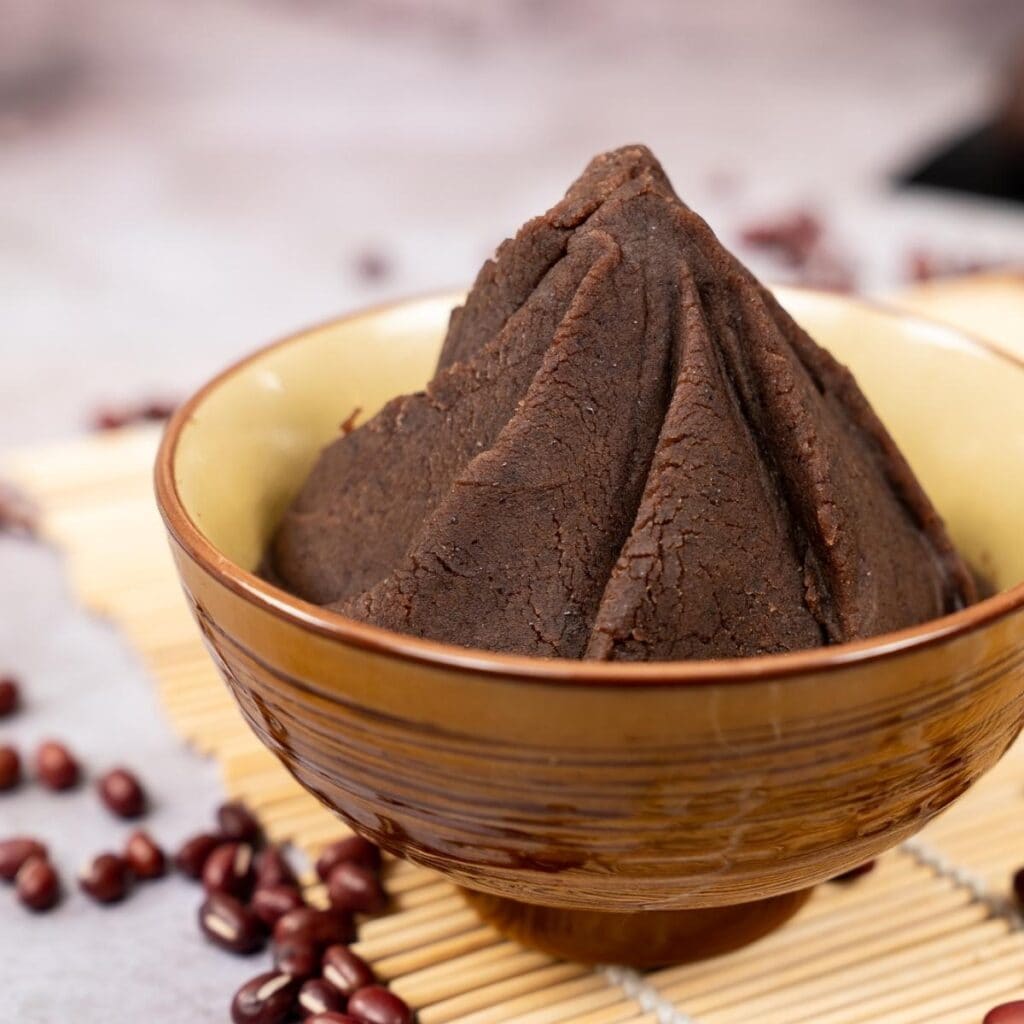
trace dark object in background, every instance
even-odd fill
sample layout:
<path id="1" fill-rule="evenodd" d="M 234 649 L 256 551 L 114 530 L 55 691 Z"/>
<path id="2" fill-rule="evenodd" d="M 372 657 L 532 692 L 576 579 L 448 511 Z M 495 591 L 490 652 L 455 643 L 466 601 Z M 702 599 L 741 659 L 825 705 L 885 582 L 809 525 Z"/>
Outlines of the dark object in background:
<path id="1" fill-rule="evenodd" d="M 197 880 L 201 878 L 205 864 L 212 852 L 223 843 L 223 839 L 217 835 L 209 833 L 201 833 L 192 837 L 184 843 L 175 855 L 174 860 L 176 866 L 182 873 L 191 878 Z"/>
<path id="2" fill-rule="evenodd" d="M 125 846 L 124 857 L 135 876 L 141 880 L 149 880 L 163 876 L 166 871 L 166 858 L 164 853 L 147 832 L 138 829 L 130 835 Z"/>
<path id="3" fill-rule="evenodd" d="M 245 805 L 239 801 L 232 801 L 223 804 L 217 809 L 216 816 L 220 833 L 226 839 L 249 844 L 254 847 L 259 845 L 262 840 L 262 830 L 257 820 Z"/>
<path id="4" fill-rule="evenodd" d="M 1012 56 L 1002 82 L 1001 95 L 994 114 L 931 154 L 919 165 L 899 175 L 898 182 L 904 185 L 922 185 L 993 198 L 1024 202 L 1024 40 L 1020 40 Z"/>
<path id="5" fill-rule="evenodd" d="M 48 855 L 46 846 L 40 842 L 30 837 L 12 837 L 0 842 L 0 879 L 10 882 L 14 881 L 20 869 L 26 861 L 33 857 L 47 859 Z"/>
<path id="6" fill-rule="evenodd" d="M 98 409 L 90 416 L 90 425 L 92 429 L 102 431 L 119 429 L 128 426 L 148 422 L 162 422 L 171 416 L 179 403 L 177 401 L 159 398 L 146 400 L 136 403 L 117 406 L 106 406 Z"/>

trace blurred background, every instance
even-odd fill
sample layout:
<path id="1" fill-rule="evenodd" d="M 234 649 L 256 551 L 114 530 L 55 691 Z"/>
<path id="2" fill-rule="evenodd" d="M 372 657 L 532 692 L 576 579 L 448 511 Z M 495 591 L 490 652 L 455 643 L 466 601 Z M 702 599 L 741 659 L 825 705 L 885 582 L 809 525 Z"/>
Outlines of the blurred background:
<path id="1" fill-rule="evenodd" d="M 223 364 L 279 334 L 370 301 L 468 282 L 498 241 L 553 202 L 594 152 L 628 142 L 646 142 L 660 157 L 681 195 L 769 280 L 805 280 L 834 287 L 884 291 L 910 278 L 977 265 L 1024 261 L 1024 206 L 930 189 L 898 189 L 895 179 L 956 139 L 999 117 L 1012 135 L 1013 56 L 1024 34 L 1021 0 L 791 0 L 682 3 L 675 0 L 432 0 L 0 0 L 0 442 L 26 441 L 83 428 L 103 406 L 182 396 Z M 1024 101 L 1017 95 L 1016 130 L 1024 138 Z"/>
<path id="2" fill-rule="evenodd" d="M 664 0 L 0 0 L 0 456 L 10 448 L 163 411 L 224 365 L 283 333 L 371 302 L 468 283 L 499 241 L 555 201 L 593 154 L 627 142 L 646 142 L 661 159 L 680 193 L 765 278 L 885 295 L 911 282 L 979 267 L 1024 267 L 1024 157 L 1024 4 L 1019 0 L 787 0 L 692 3 Z M 156 803 L 147 825 L 168 845 L 201 827 L 221 793 L 215 770 L 180 747 L 157 708 L 150 681 L 121 638 L 74 607 L 58 556 L 43 547 L 0 535 L 0 672 L 13 671 L 26 683 L 27 711 L 5 734 L 27 751 L 43 736 L 67 737 L 92 771 L 119 761 L 143 768 Z M 0 909 L 0 961 L 6 966 L 4 1009 L 26 1023 L 52 1021 L 60 1010 L 79 1021 L 222 1022 L 226 998 L 254 967 L 210 952 L 194 926 L 196 894 L 178 878 L 133 896 L 97 938 L 97 910 L 75 894 L 52 920 Z M 53 799 L 30 786 L 0 806 L 0 832 L 49 835 L 69 881 L 78 863 L 114 841 L 90 791 Z"/>

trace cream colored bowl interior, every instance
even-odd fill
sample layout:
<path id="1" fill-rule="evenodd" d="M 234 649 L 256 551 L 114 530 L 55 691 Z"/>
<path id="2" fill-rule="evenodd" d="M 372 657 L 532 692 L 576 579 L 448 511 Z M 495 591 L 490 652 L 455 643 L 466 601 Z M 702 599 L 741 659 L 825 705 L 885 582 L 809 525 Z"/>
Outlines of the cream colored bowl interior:
<path id="1" fill-rule="evenodd" d="M 451 310 L 459 294 L 411 301 L 316 328 L 260 354 L 210 387 L 181 434 L 174 468 L 181 499 L 196 525 L 223 554 L 247 569 L 258 563 L 275 524 L 323 446 L 338 435 L 342 422 L 357 408 L 362 421 L 392 397 L 422 388 L 431 375 Z M 966 557 L 1001 590 L 1024 580 L 1024 367 L 982 348 L 950 328 L 826 294 L 780 288 L 779 300 L 815 339 L 851 368 L 945 518 Z"/>

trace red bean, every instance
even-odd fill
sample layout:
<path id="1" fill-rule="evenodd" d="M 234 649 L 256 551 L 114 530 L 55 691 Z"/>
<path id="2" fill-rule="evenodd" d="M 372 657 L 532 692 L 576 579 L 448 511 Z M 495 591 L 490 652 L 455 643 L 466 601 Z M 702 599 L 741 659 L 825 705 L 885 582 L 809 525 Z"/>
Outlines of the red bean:
<path id="1" fill-rule="evenodd" d="M 39 857 L 45 860 L 48 856 L 46 847 L 35 839 L 28 837 L 14 837 L 0 842 L 0 878 L 9 881 L 13 881 L 24 863 L 31 857 Z"/>
<path id="2" fill-rule="evenodd" d="M 239 901 L 231 896 L 220 892 L 209 893 L 199 910 L 199 923 L 202 931 L 213 943 L 230 952 L 244 954 L 255 952 L 263 947 L 265 940 L 265 931 L 259 919 Z"/>
<path id="3" fill-rule="evenodd" d="M 35 762 L 36 772 L 43 785 L 54 791 L 68 790 L 78 784 L 81 769 L 76 759 L 64 745 L 55 741 L 46 741 L 41 744 L 37 750 Z"/>
<path id="4" fill-rule="evenodd" d="M 290 938 L 298 937 L 316 944 L 323 948 L 336 943 L 346 943 L 354 939 L 354 929 L 352 920 L 350 915 L 331 910 L 321 910 L 310 907 L 303 907 L 291 911 L 282 916 L 275 925 L 273 935 L 275 942 L 283 942 Z"/>
<path id="5" fill-rule="evenodd" d="M 332 871 L 341 863 L 352 862 L 376 869 L 381 864 L 381 852 L 373 843 L 358 835 L 353 835 L 329 845 L 321 853 L 316 863 L 316 871 L 321 880 L 326 882 Z"/>
<path id="6" fill-rule="evenodd" d="M 248 981 L 236 992 L 231 1005 L 231 1018 L 234 1024 L 282 1024 L 290 1018 L 294 1006 L 298 985 L 295 979 L 277 972 L 267 972 Z"/>
<path id="7" fill-rule="evenodd" d="M 22 777 L 21 759 L 19 753 L 12 745 L 0 745 L 0 791 L 12 790 L 20 784 Z"/>
<path id="8" fill-rule="evenodd" d="M 876 861 L 869 860 L 832 878 L 830 881 L 840 883 L 848 883 L 860 878 L 872 872 L 876 866 Z"/>
<path id="9" fill-rule="evenodd" d="M 297 888 L 298 882 L 295 873 L 285 856 L 283 850 L 280 846 L 274 845 L 266 848 L 257 855 L 255 863 L 256 881 L 256 887 L 260 888 L 283 885 Z"/>
<path id="10" fill-rule="evenodd" d="M 359 990 L 350 999 L 348 1005 L 349 1014 L 365 1024 L 412 1024 L 412 1014 L 408 1006 L 398 997 L 382 986 L 374 985 Z"/>
<path id="11" fill-rule="evenodd" d="M 333 869 L 327 881 L 328 896 L 332 906 L 339 910 L 356 913 L 376 913 L 383 909 L 386 904 L 386 895 L 374 870 L 353 862 L 343 862 Z"/>
<path id="12" fill-rule="evenodd" d="M 250 896 L 254 879 L 253 854 L 252 847 L 244 843 L 230 842 L 221 844 L 209 854 L 203 867 L 202 876 L 203 885 L 208 892 L 221 892 L 245 900 Z"/>
<path id="13" fill-rule="evenodd" d="M 120 857 L 110 853 L 104 853 L 96 857 L 85 869 L 79 877 L 79 883 L 82 890 L 99 903 L 107 904 L 117 902 L 124 898 L 128 890 L 129 876 L 127 865 Z"/>
<path id="14" fill-rule="evenodd" d="M 174 863 L 179 870 L 189 877 L 197 880 L 201 878 L 206 861 L 215 849 L 223 843 L 223 839 L 216 835 L 208 833 L 200 833 L 187 840 L 180 848 L 174 856 Z"/>
<path id="15" fill-rule="evenodd" d="M 298 1007 L 304 1016 L 310 1016 L 320 1013 L 344 1011 L 346 1006 L 345 997 L 339 992 L 326 980 L 312 978 L 305 981 L 300 988 L 297 999 Z"/>
<path id="16" fill-rule="evenodd" d="M 373 984 L 376 980 L 372 969 L 368 963 L 343 944 L 335 944 L 325 950 L 322 961 L 322 976 L 345 996 L 351 996 L 357 991 Z"/>
<path id="17" fill-rule="evenodd" d="M 999 1005 L 990 1010 L 984 1018 L 983 1024 L 1024 1024 L 1024 1000 L 1018 1000 Z"/>
<path id="18" fill-rule="evenodd" d="M 296 887 L 289 885 L 275 885 L 256 888 L 250 901 L 250 909 L 271 929 L 286 913 L 304 906 L 305 902 L 301 893 Z"/>
<path id="19" fill-rule="evenodd" d="M 15 883 L 18 897 L 25 906 L 36 911 L 45 911 L 54 907 L 59 900 L 61 887 L 58 875 L 48 860 L 44 856 L 34 855 L 24 861 L 17 873 Z"/>
<path id="20" fill-rule="evenodd" d="M 228 840 L 247 843 L 254 846 L 259 844 L 262 838 L 262 831 L 258 821 L 243 803 L 239 801 L 232 801 L 222 804 L 217 810 L 216 815 L 220 833 Z"/>
<path id="21" fill-rule="evenodd" d="M 278 970 L 298 979 L 310 978 L 319 973 L 321 945 L 308 938 L 300 936 L 293 936 L 273 943 L 273 963 Z"/>
<path id="22" fill-rule="evenodd" d="M 126 843 L 124 857 L 135 876 L 141 880 L 155 879 L 164 875 L 166 871 L 166 858 L 164 852 L 145 830 L 136 830 L 129 837 Z"/>
<path id="23" fill-rule="evenodd" d="M 140 782 L 133 773 L 123 768 L 115 768 L 102 776 L 97 784 L 98 791 L 105 806 L 115 815 L 121 818 L 129 819 L 141 816 L 145 811 L 147 802 L 146 795 Z"/>
<path id="24" fill-rule="evenodd" d="M 329 1012 L 319 1013 L 305 1019 L 304 1024 L 362 1024 L 364 1023 L 346 1013 L 330 1011 Z"/>
<path id="25" fill-rule="evenodd" d="M 5 718 L 14 713 L 20 707 L 20 687 L 18 682 L 13 676 L 5 676 L 0 679 L 0 718 Z"/>

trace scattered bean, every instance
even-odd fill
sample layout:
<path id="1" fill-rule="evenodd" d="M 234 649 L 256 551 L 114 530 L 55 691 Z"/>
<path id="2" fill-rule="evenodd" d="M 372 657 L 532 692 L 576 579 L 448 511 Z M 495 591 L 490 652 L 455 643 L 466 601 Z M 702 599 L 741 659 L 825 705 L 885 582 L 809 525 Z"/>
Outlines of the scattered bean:
<path id="1" fill-rule="evenodd" d="M 386 895 L 374 870 L 354 862 L 344 862 L 333 868 L 327 882 L 328 897 L 333 908 L 344 911 L 358 913 L 376 913 L 383 909 L 386 903 Z"/>
<path id="2" fill-rule="evenodd" d="M 1019 907 L 1024 907 L 1024 868 L 1020 868 L 1012 877 L 1012 888 Z"/>
<path id="3" fill-rule="evenodd" d="M 349 999 L 348 1012 L 364 1024 L 412 1024 L 412 1014 L 408 1006 L 397 996 L 382 986 L 372 985 L 359 990 Z"/>
<path id="4" fill-rule="evenodd" d="M 0 842 L 0 878 L 9 881 L 13 881 L 24 863 L 31 857 L 38 857 L 46 860 L 48 855 L 46 847 L 36 840 L 28 837 L 14 837 Z"/>
<path id="5" fill-rule="evenodd" d="M 12 790 L 20 784 L 22 776 L 21 758 L 16 749 L 9 745 L 0 745 L 0 791 Z"/>
<path id="6" fill-rule="evenodd" d="M 97 785 L 100 796 L 105 806 L 117 817 L 129 819 L 139 817 L 145 812 L 147 802 L 146 795 L 137 777 L 125 768 L 115 768 L 102 776 Z"/>
<path id="7" fill-rule="evenodd" d="M 380 866 L 381 856 L 379 848 L 361 836 L 353 835 L 329 845 L 322 851 L 316 863 L 316 871 L 321 880 L 326 882 L 333 870 L 341 863 L 352 862 L 376 869 Z"/>
<path id="8" fill-rule="evenodd" d="M 294 1006 L 298 984 L 292 977 L 276 972 L 267 972 L 248 981 L 236 992 L 231 1005 L 231 1018 L 234 1024 L 282 1024 L 290 1018 Z"/>
<path id="9" fill-rule="evenodd" d="M 0 718 L 4 718 L 14 713 L 20 705 L 20 687 L 18 681 L 10 676 L 0 677 Z"/>
<path id="10" fill-rule="evenodd" d="M 36 754 L 36 772 L 43 785 L 52 790 L 59 791 L 74 787 L 79 782 L 80 770 L 78 762 L 64 745 L 55 741 L 45 741 L 39 747 Z"/>
<path id="11" fill-rule="evenodd" d="M 99 903 L 107 904 L 120 901 L 127 893 L 129 882 L 129 876 L 127 864 L 123 859 L 111 853 L 105 853 L 99 855 L 87 866 L 79 877 L 79 885 L 84 892 Z"/>
<path id="12" fill-rule="evenodd" d="M 298 883 L 295 873 L 285 856 L 283 850 L 280 846 L 274 845 L 266 848 L 257 855 L 255 863 L 256 883 L 257 888 L 271 887 L 283 885 L 292 887 L 296 887 Z"/>
<path id="13" fill-rule="evenodd" d="M 125 846 L 124 857 L 135 876 L 141 880 L 155 879 L 164 875 L 166 871 L 166 858 L 164 852 L 145 830 L 137 830 L 130 835 Z"/>
<path id="14" fill-rule="evenodd" d="M 294 885 L 273 885 L 256 888 L 250 901 L 250 909 L 271 929 L 286 913 L 304 906 L 305 902 L 301 893 Z"/>
<path id="15" fill-rule="evenodd" d="M 207 860 L 214 850 L 223 843 L 223 838 L 207 833 L 200 833 L 187 840 L 174 856 L 174 863 L 179 870 L 189 877 L 197 880 L 201 878 Z"/>
<path id="16" fill-rule="evenodd" d="M 199 921 L 202 931 L 213 943 L 230 952 L 244 954 L 255 952 L 264 946 L 265 934 L 262 923 L 251 911 L 235 898 L 222 892 L 211 892 L 199 909 Z"/>
<path id="17" fill-rule="evenodd" d="M 275 942 L 282 943 L 289 938 L 299 938 L 313 943 L 323 948 L 336 943 L 346 943 L 354 939 L 354 929 L 352 920 L 350 915 L 332 910 L 321 910 L 310 907 L 303 907 L 288 912 L 280 918 L 274 927 L 273 935 Z"/>
<path id="18" fill-rule="evenodd" d="M 983 1024 L 1024 1024 L 1024 1000 L 1018 1000 L 996 1006 L 987 1013 L 983 1020 Z"/>
<path id="19" fill-rule="evenodd" d="M 297 999 L 298 1006 L 305 1017 L 320 1013 L 344 1011 L 346 1006 L 346 998 L 332 986 L 327 980 L 312 978 L 305 981 L 300 988 Z"/>
<path id="20" fill-rule="evenodd" d="M 343 944 L 335 944 L 325 950 L 322 961 L 322 976 L 345 996 L 351 996 L 358 990 L 374 984 L 375 980 L 374 972 L 368 963 Z"/>
<path id="21" fill-rule="evenodd" d="M 321 945 L 307 938 L 294 936 L 280 941 L 275 941 L 273 945 L 273 965 L 280 971 L 298 979 L 307 979 L 319 973 Z"/>
<path id="22" fill-rule="evenodd" d="M 305 1019 L 304 1024 L 362 1024 L 364 1023 L 346 1013 L 330 1011 L 329 1012 L 319 1013 Z"/>
<path id="23" fill-rule="evenodd" d="M 221 892 L 245 900 L 251 894 L 254 877 L 252 847 L 246 843 L 228 842 L 217 846 L 207 858 L 202 871 L 202 882 L 208 892 Z"/>
<path id="24" fill-rule="evenodd" d="M 844 883 L 851 882 L 872 872 L 876 866 L 876 861 L 869 860 L 832 878 L 831 882 Z"/>
<path id="25" fill-rule="evenodd" d="M 18 869 L 15 881 L 17 894 L 22 903 L 27 907 L 36 911 L 50 910 L 60 899 L 60 881 L 55 869 L 44 856 L 32 855 Z"/>
<path id="26" fill-rule="evenodd" d="M 262 831 L 258 821 L 244 804 L 238 801 L 232 801 L 222 804 L 217 810 L 216 815 L 220 833 L 228 840 L 247 843 L 254 846 L 259 844 L 262 838 Z"/>

